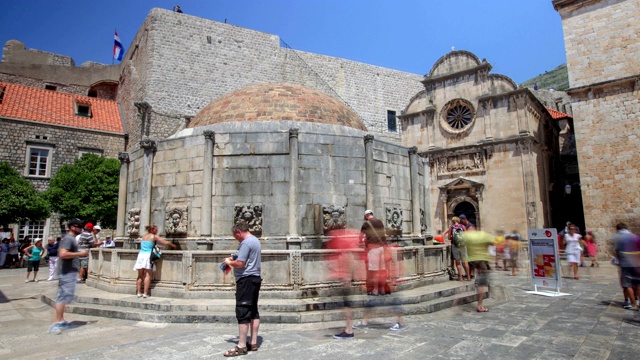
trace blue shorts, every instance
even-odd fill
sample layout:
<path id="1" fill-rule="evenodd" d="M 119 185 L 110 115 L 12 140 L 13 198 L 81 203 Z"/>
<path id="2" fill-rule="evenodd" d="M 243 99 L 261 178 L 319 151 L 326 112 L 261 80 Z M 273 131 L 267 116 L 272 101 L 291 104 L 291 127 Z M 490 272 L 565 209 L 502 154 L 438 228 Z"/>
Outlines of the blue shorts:
<path id="1" fill-rule="evenodd" d="M 58 289 L 56 301 L 58 303 L 69 304 L 73 301 L 75 293 L 76 282 L 77 278 L 77 272 L 70 272 L 68 273 L 59 275 Z"/>

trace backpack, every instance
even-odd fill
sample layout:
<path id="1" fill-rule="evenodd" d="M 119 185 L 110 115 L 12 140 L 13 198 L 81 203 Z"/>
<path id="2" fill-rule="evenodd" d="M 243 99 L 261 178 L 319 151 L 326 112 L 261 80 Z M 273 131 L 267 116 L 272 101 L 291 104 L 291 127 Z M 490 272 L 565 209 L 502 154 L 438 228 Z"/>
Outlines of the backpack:
<path id="1" fill-rule="evenodd" d="M 459 247 L 463 246 L 464 244 L 462 237 L 464 231 L 461 227 L 455 226 L 454 226 L 451 231 L 452 235 L 452 241 L 454 245 L 454 246 Z"/>

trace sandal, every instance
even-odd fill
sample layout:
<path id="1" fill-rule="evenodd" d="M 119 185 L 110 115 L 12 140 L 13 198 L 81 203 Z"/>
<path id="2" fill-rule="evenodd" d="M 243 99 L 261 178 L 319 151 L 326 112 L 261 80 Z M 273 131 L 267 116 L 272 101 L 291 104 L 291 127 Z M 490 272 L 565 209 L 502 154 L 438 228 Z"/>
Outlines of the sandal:
<path id="1" fill-rule="evenodd" d="M 248 351 L 247 347 L 242 347 L 235 346 L 234 349 L 229 350 L 224 353 L 223 355 L 226 357 L 233 357 L 243 355 L 247 355 Z"/>
<path id="2" fill-rule="evenodd" d="M 247 344 L 247 347 L 248 351 L 258 351 L 258 344 Z"/>
<path id="3" fill-rule="evenodd" d="M 476 311 L 479 312 L 488 312 L 489 310 L 488 308 L 484 307 L 482 308 L 477 308 Z"/>

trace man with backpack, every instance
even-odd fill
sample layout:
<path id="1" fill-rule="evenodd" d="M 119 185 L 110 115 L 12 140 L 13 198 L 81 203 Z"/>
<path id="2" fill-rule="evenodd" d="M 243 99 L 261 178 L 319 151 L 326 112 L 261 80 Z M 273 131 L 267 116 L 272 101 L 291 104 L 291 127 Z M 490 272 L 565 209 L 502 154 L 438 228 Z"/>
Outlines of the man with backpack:
<path id="1" fill-rule="evenodd" d="M 462 267 L 464 267 L 466 278 L 469 282 L 471 279 L 469 267 L 466 250 L 464 244 L 462 235 L 466 228 L 462 225 L 459 217 L 455 216 L 452 219 L 452 225 L 443 234 L 443 238 L 448 238 L 451 243 L 451 255 L 454 261 L 454 265 L 456 268 L 458 276 L 458 281 L 462 281 Z"/>

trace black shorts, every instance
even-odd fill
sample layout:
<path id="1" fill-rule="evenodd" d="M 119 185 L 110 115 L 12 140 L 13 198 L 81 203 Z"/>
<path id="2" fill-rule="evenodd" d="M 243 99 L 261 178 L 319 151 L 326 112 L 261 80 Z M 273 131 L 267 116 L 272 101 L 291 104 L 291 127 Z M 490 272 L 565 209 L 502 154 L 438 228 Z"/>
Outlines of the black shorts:
<path id="1" fill-rule="evenodd" d="M 258 300 L 262 279 L 258 276 L 248 276 L 240 278 L 236 282 L 236 317 L 239 324 L 248 324 L 254 319 L 260 319 L 258 308 Z"/>
<path id="2" fill-rule="evenodd" d="M 489 286 L 489 263 L 486 261 L 475 261 L 470 263 L 473 268 L 477 270 L 476 273 L 476 282 L 478 286 Z"/>
<path id="3" fill-rule="evenodd" d="M 27 267 L 27 271 L 29 272 L 34 271 L 36 272 L 40 270 L 39 269 L 40 261 L 28 261 Z"/>

